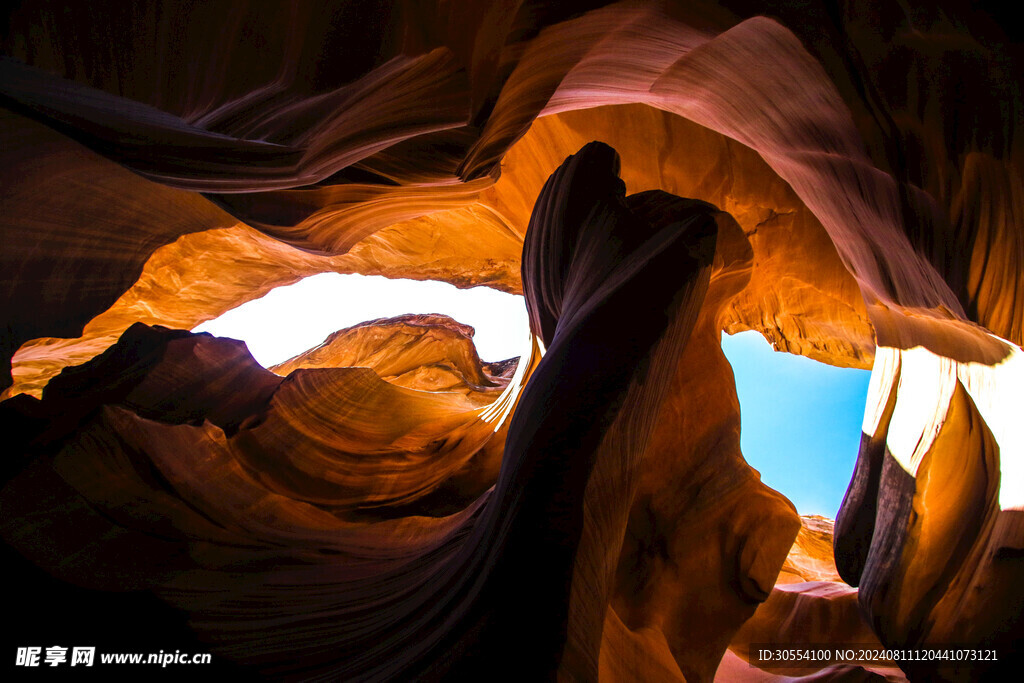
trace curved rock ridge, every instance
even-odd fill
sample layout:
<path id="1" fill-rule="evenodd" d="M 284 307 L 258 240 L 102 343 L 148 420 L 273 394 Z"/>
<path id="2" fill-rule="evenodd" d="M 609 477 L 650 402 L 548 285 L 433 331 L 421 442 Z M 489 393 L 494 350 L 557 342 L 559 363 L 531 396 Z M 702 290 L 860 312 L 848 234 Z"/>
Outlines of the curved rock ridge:
<path id="1" fill-rule="evenodd" d="M 485 405 L 491 403 L 496 392 L 500 393 L 507 385 L 517 363 L 512 359 L 496 368 L 498 375 L 491 375 L 478 355 L 472 339 L 475 332 L 473 328 L 442 314 L 410 314 L 393 318 L 368 321 L 333 333 L 318 346 L 270 368 L 276 374 L 286 376 L 299 369 L 333 367 L 365 367 L 373 369 L 381 378 L 395 385 L 417 390 L 460 392 Z"/>
<path id="2" fill-rule="evenodd" d="M 999 661 L 957 668 L 923 661 L 905 665 L 913 680 L 998 678 L 1020 669 L 1023 442 L 1020 419 L 1024 330 L 1024 163 L 1021 34 L 1008 8 L 950 0 L 900 3 L 605 0 L 399 3 L 328 0 L 270 7 L 254 2 L 58 5 L 29 0 L 7 10 L 0 27 L 2 360 L 15 382 L 0 410 L 11 446 L 2 492 L 7 562 L 49 592 L 42 570 L 109 588 L 146 588 L 192 616 L 194 629 L 230 658 L 270 675 L 337 675 L 337 641 L 355 644 L 341 657 L 365 677 L 477 675 L 520 636 L 493 626 L 515 607 L 551 616 L 528 635 L 540 644 L 515 667 L 542 676 L 711 680 L 727 645 L 760 600 L 779 601 L 772 586 L 797 527 L 795 512 L 742 462 L 728 366 L 714 347 L 721 330 L 757 329 L 779 348 L 835 364 L 874 368 L 858 463 L 835 527 L 835 563 L 882 644 L 908 647 L 949 643 L 998 649 Z M 513 432 L 506 415 L 533 415 L 521 382 L 541 371 L 539 345 L 492 404 L 470 393 L 413 390 L 385 382 L 370 370 L 300 370 L 287 381 L 252 366 L 239 346 L 132 324 L 188 329 L 276 286 L 322 271 L 374 273 L 533 292 L 534 330 L 551 352 L 557 336 L 591 320 L 584 290 L 606 304 L 619 280 L 596 281 L 605 266 L 621 276 L 655 246 L 628 231 L 615 243 L 568 248 L 575 234 L 548 211 L 585 211 L 567 198 L 578 185 L 540 191 L 565 156 L 597 138 L 620 150 L 624 187 L 595 171 L 585 224 L 638 222 L 660 234 L 665 216 L 710 216 L 719 229 L 706 291 L 691 277 L 692 322 L 627 352 L 676 355 L 637 369 L 662 379 L 639 387 L 597 347 L 589 348 L 589 377 L 623 400 L 575 479 L 516 460 L 528 438 Z M 524 544 L 529 520 L 549 534 L 550 574 L 523 560 L 507 560 L 494 528 Z M 354 407 L 391 402 L 416 415 L 381 427 L 365 416 L 353 432 L 319 394 Z M 381 481 L 337 469 L 364 439 L 390 464 Z M 622 334 L 672 287 L 650 280 L 610 327 Z M 446 479 L 403 449 L 424 438 L 445 463 Z M 516 467 L 558 478 L 520 498 Z M 236 626 L 257 611 L 250 624 L 273 634 L 258 655 Z M 547 588 L 490 601 L 494 585 L 518 585 L 524 576 Z M 331 602 L 338 576 L 364 593 Z M 570 166 L 582 178 L 601 148 L 590 148 Z M 450 602 L 406 603 L 423 585 Z M 561 494 L 584 506 L 584 521 L 568 518 Z M 352 573 L 332 574 L 334 556 L 355 557 Z M 796 604 L 828 596 L 778 589 Z M 358 603 L 381 607 L 343 625 Z M 584 274 L 570 265 L 620 258 Z M 133 597 L 119 603 L 137 616 L 145 603 Z M 280 541 L 286 527 L 303 539 L 296 547 Z M 544 505 L 554 506 L 554 531 L 542 522 Z M 378 636 L 393 624 L 403 624 L 385 644 Z M 368 663 L 389 647 L 390 664 Z"/>
<path id="3" fill-rule="evenodd" d="M 269 98 L 256 107 L 254 99 L 233 114 L 236 120 L 221 133 L 209 115 L 194 124 L 152 106 L 53 76 L 10 59 L 0 60 L 0 73 L 6 95 L 100 153 L 115 158 L 153 180 L 184 189 L 211 192 L 241 192 L 313 185 L 379 150 L 414 136 L 455 128 L 468 122 L 465 76 L 448 48 L 440 48 L 414 57 L 399 56 L 343 88 L 313 96 L 295 94 Z M 412 118 L 407 115 L 412 100 L 421 105 L 421 117 Z"/>

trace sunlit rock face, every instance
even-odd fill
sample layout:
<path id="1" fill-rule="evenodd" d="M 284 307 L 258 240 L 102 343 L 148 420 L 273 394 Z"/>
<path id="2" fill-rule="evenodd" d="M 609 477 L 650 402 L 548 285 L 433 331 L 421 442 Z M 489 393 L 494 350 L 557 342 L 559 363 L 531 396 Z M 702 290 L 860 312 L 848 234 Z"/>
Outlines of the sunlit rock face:
<path id="1" fill-rule="evenodd" d="M 860 648 L 884 649 L 858 607 L 858 590 L 840 580 L 833 558 L 833 523 L 819 516 L 803 516 L 799 533 L 785 561 L 770 595 L 736 633 L 716 673 L 715 680 L 723 681 L 806 680 L 901 681 L 908 680 L 895 663 L 886 659 L 869 662 L 856 662 L 837 656 L 828 661 L 806 662 L 773 662 L 766 664 L 751 650 L 770 645 L 785 647 L 801 643 L 844 650 L 854 643 Z"/>
<path id="2" fill-rule="evenodd" d="M 168 633 L 249 671 L 271 676 L 484 678 L 517 642 L 510 676 L 618 680 L 709 680 L 735 660 L 747 632 L 797 641 L 831 628 L 899 647 L 949 643 L 998 649 L 998 662 L 955 668 L 931 661 L 903 664 L 911 680 L 994 678 L 1020 664 L 1024 484 L 1023 422 L 1024 261 L 1020 46 L 1012 20 L 959 2 L 935 3 L 541 2 L 206 4 L 52 6 L 30 0 L 9 11 L 3 26 L 0 221 L 5 402 L 0 407 L 10 451 L 0 501 L 8 562 L 26 584 L 86 607 L 79 627 L 139 639 L 120 624 L 160 610 Z M 834 531 L 835 570 L 856 592 L 835 582 L 814 531 L 742 461 L 737 402 L 719 333 L 758 329 L 780 349 L 873 372 L 858 463 Z M 439 319 L 378 321 L 339 332 L 322 347 L 267 372 L 238 343 L 182 332 L 276 286 L 324 270 L 439 280 L 526 294 L 537 345 L 515 367 L 482 365 L 460 324 Z M 47 620 L 25 614 L 18 621 L 48 642 Z"/>
<path id="3" fill-rule="evenodd" d="M 320 345 L 271 368 L 277 374 L 286 376 L 301 368 L 356 367 L 370 368 L 383 379 L 398 386 L 424 391 L 465 393 L 481 405 L 489 405 L 507 385 L 518 364 L 514 358 L 505 363 L 483 364 L 473 343 L 474 329 L 447 316 L 436 314 L 415 314 L 389 319 L 374 320 L 335 332 Z"/>

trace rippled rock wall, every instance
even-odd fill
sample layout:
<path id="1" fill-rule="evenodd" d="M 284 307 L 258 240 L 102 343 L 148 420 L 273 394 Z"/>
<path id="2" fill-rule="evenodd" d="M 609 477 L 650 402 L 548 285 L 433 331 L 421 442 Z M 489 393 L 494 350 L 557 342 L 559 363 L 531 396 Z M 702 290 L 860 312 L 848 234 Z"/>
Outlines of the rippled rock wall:
<path id="1" fill-rule="evenodd" d="M 30 0 L 6 11 L 0 65 L 2 342 L 6 393 L 0 411 L 9 445 L 1 497 L 6 558 L 22 584 L 82 608 L 68 623 L 132 638 L 124 624 L 159 612 L 175 637 L 264 676 L 481 677 L 518 642 L 510 676 L 709 681 L 743 629 L 767 628 L 798 603 L 853 605 L 883 645 L 963 644 L 998 648 L 1000 662 L 967 668 L 920 662 L 903 667 L 912 680 L 994 678 L 1019 663 L 1024 487 L 1023 246 L 1021 36 L 1002 10 L 961 3 L 531 2 L 360 2 L 60 5 Z M 785 559 L 800 525 L 790 503 L 762 485 L 739 453 L 739 408 L 718 335 L 748 329 L 759 331 L 779 349 L 837 365 L 874 368 L 858 462 L 834 532 L 836 572 L 857 590 L 790 588 L 821 568 Z M 338 333 L 322 347 L 271 372 L 257 366 L 238 343 L 182 332 L 272 288 L 324 270 L 427 279 L 526 293 L 536 344 L 514 367 L 479 360 L 463 325 L 438 318 L 377 321 Z M 20 621 L 48 638 L 45 617 L 26 613 Z M 807 627 L 794 622 L 776 633 L 803 639 Z"/>

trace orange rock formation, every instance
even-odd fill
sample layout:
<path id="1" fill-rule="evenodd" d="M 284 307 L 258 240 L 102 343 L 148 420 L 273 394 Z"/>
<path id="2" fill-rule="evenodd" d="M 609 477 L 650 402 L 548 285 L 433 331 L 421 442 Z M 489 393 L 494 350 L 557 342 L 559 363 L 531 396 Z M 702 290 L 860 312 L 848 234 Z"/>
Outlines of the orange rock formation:
<path id="1" fill-rule="evenodd" d="M 907 681 L 895 662 L 884 658 L 867 662 L 841 656 L 830 657 L 827 661 L 789 662 L 766 662 L 751 651 L 768 646 L 784 647 L 802 644 L 818 649 L 833 647 L 833 652 L 851 649 L 884 649 L 858 608 L 858 591 L 840 580 L 832 555 L 833 525 L 831 521 L 818 516 L 803 516 L 799 532 L 770 595 L 737 632 L 716 674 L 716 680 L 726 681 L 813 680 L 846 680 Z"/>
<path id="2" fill-rule="evenodd" d="M 3 420 L 8 451 L 0 500 L 9 581 L 46 597 L 12 619 L 41 644 L 89 633 L 117 652 L 161 647 L 131 625 L 144 619 L 175 643 L 215 652 L 222 666 L 273 677 L 434 678 L 486 677 L 704 681 L 741 674 L 743 640 L 799 641 L 828 629 L 899 648 L 951 644 L 996 650 L 997 662 L 901 662 L 910 680 L 991 680 L 1020 666 L 1024 484 L 1024 306 L 1024 162 L 1020 35 L 1004 10 L 965 3 L 782 2 L 388 2 L 69 4 L 30 0 L 8 9 L 0 31 L 2 283 Z M 824 540 L 742 460 L 737 399 L 719 335 L 757 329 L 779 349 L 873 372 L 858 463 L 835 527 L 835 569 L 854 590 L 836 583 L 820 550 Z M 403 318 L 357 325 L 271 372 L 258 367 L 239 344 L 184 331 L 270 289 L 323 270 L 430 279 L 526 294 L 536 344 L 515 366 L 482 363 L 463 325 L 438 318 Z M 860 668 L 820 675 L 890 676 Z"/>

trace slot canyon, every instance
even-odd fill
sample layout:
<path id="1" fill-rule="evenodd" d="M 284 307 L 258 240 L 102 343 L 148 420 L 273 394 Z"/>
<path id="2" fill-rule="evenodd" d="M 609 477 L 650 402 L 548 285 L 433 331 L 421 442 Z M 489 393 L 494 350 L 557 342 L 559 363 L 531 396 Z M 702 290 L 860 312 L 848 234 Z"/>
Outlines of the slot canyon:
<path id="1" fill-rule="evenodd" d="M 718 0 L 373 0 L 94 2 L 25 1 L 4 9 L 0 63 L 2 356 L 0 517 L 13 664 L 17 648 L 85 645 L 104 652 L 210 652 L 210 670 L 242 680 L 445 681 L 1003 681 L 1024 667 L 1024 179 L 1024 44 L 1010 6 L 945 0 Z M 871 373 L 857 461 L 836 521 L 803 515 L 743 460 L 739 401 L 721 337 L 757 331 L 779 351 Z M 519 359 L 480 358 L 469 324 L 418 311 L 337 330 L 321 345 L 267 370 L 238 341 L 189 330 L 273 289 L 325 271 L 435 281 L 525 295 L 532 337 Z M 755 662 L 757 645 L 982 652 L 969 660 L 923 657 L 778 663 Z"/>

